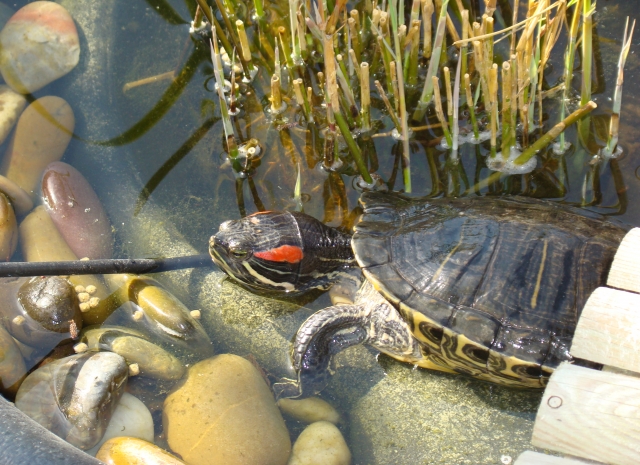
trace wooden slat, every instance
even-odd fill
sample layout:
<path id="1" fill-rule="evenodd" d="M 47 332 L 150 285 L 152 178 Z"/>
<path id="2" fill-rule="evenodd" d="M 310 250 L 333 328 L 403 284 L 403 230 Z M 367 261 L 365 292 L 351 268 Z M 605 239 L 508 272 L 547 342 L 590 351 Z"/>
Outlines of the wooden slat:
<path id="1" fill-rule="evenodd" d="M 553 373 L 546 389 L 535 421 L 532 442 L 535 446 L 596 461 L 619 465 L 636 465 L 640 463 L 640 379 L 613 373 L 608 373 L 564 363 Z"/>
<path id="2" fill-rule="evenodd" d="M 525 451 L 517 458 L 513 465 L 594 465 L 602 462 L 586 461 L 574 458 L 570 458 L 553 456 L 531 451 Z"/>
<path id="3" fill-rule="evenodd" d="M 607 285 L 618 288 L 640 293 L 640 228 L 634 228 L 626 234 L 617 251 L 608 276 Z"/>
<path id="4" fill-rule="evenodd" d="M 595 290 L 587 301 L 577 325 L 570 352 L 573 356 L 631 371 L 640 372 L 640 294 L 602 287 Z"/>

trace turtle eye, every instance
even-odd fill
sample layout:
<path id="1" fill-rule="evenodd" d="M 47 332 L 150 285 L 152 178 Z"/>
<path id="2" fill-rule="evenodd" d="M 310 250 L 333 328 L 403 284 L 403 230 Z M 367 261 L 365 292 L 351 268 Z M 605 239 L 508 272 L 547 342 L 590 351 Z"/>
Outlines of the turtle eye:
<path id="1" fill-rule="evenodd" d="M 242 258 L 246 256 L 247 255 L 247 251 L 241 248 L 235 247 L 233 247 L 229 250 L 232 255 L 237 258 Z"/>

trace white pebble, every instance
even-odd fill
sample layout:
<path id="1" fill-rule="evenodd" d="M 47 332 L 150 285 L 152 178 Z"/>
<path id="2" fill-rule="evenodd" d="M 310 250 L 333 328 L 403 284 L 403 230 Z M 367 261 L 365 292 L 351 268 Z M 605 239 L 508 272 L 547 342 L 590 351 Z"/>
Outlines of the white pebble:
<path id="1" fill-rule="evenodd" d="M 134 364 L 129 365 L 129 376 L 135 376 L 139 374 L 140 373 L 140 369 L 138 364 L 136 363 L 132 363 Z"/>
<path id="2" fill-rule="evenodd" d="M 97 297 L 91 297 L 88 302 L 90 307 L 91 308 L 95 308 L 99 305 L 100 299 Z"/>
<path id="3" fill-rule="evenodd" d="M 97 290 L 96 286 L 92 285 L 88 285 L 86 288 L 86 292 L 90 294 L 90 295 L 94 294 Z"/>
<path id="4" fill-rule="evenodd" d="M 80 285 L 76 285 L 74 289 L 77 294 L 84 293 L 86 290 L 84 286 Z"/>
<path id="5" fill-rule="evenodd" d="M 191 317 L 197 320 L 199 320 L 201 317 L 201 311 L 199 310 L 191 310 L 190 313 Z"/>
<path id="6" fill-rule="evenodd" d="M 90 296 L 89 294 L 85 292 L 82 292 L 78 294 L 78 298 L 81 303 L 88 302 L 90 298 Z"/>
<path id="7" fill-rule="evenodd" d="M 345 441 L 339 429 L 332 423 L 325 421 L 320 421 L 311 424 L 302 432 L 294 444 L 288 465 L 349 465 L 351 460 L 351 454 Z"/>
<path id="8" fill-rule="evenodd" d="M 80 303 L 79 306 L 80 309 L 82 313 L 89 311 L 90 309 L 91 308 L 89 303 L 87 302 L 82 302 L 84 303 Z"/>

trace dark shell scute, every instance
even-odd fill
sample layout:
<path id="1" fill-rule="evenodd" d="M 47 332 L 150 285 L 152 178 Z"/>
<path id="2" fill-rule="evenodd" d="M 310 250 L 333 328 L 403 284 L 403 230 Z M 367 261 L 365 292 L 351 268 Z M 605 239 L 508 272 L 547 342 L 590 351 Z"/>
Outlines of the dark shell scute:
<path id="1" fill-rule="evenodd" d="M 382 265 L 363 269 L 366 277 L 374 282 L 376 288 L 378 283 L 382 292 L 396 303 L 408 299 L 414 290 L 407 281 L 403 279 L 392 264 Z"/>
<path id="2" fill-rule="evenodd" d="M 357 261 L 361 268 L 367 268 L 386 264 L 391 261 L 390 248 L 388 245 L 388 238 L 382 237 L 367 236 L 362 238 L 357 251 Z"/>
<path id="3" fill-rule="evenodd" d="M 466 335 L 469 339 L 486 347 L 492 347 L 501 325 L 499 321 L 489 315 L 472 308 L 466 307 L 460 307 L 455 310 L 452 316 L 449 327 L 457 333 Z"/>

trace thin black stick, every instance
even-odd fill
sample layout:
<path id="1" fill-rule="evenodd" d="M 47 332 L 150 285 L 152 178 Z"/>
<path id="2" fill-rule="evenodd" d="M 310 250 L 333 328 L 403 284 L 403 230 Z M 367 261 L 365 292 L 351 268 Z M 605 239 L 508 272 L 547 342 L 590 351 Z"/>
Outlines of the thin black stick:
<path id="1" fill-rule="evenodd" d="M 212 266 L 213 262 L 208 254 L 190 256 L 153 259 L 111 259 L 41 262 L 10 262 L 0 263 L 0 277 L 50 276 L 67 275 L 114 274 L 122 273 L 141 274 L 162 272 L 190 268 Z"/>

